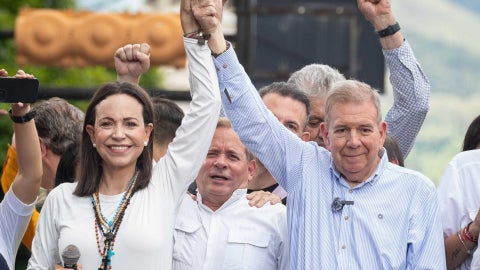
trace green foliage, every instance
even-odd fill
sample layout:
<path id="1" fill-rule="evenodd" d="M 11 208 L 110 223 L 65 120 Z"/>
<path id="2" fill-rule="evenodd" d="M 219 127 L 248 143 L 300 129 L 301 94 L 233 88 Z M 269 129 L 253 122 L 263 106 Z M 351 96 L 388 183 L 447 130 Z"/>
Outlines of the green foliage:
<path id="1" fill-rule="evenodd" d="M 17 14 L 20 9 L 25 7 L 36 8 L 55 8 L 60 9 L 67 8 L 71 8 L 75 7 L 75 0 L 48 0 L 50 1 L 42 0 L 18 0 L 14 1 L 10 0 L 0 0 L 0 7 L 5 10 L 9 13 L 13 14 Z"/>
<path id="2" fill-rule="evenodd" d="M 17 66 L 15 56 L 15 43 L 13 39 L 4 39 L 0 41 L 0 68 L 5 68 L 13 76 L 18 69 L 23 69 L 28 73 L 33 74 L 40 80 L 40 87 L 70 87 L 89 88 L 94 89 L 107 82 L 116 80 L 115 69 L 98 66 L 96 67 L 74 68 L 61 68 L 37 66 Z M 0 31 L 14 30 L 15 19 L 20 9 L 24 7 L 39 8 L 56 8 L 61 9 L 74 7 L 75 0 L 21 0 L 17 1 L 5 0 L 0 0 Z M 8 116 L 0 116 L 0 164 L 3 164 L 8 143 L 10 143 L 13 130 L 12 124 Z M 143 75 L 141 79 L 141 85 L 145 88 L 157 88 L 161 87 L 162 78 L 158 71 L 154 68 Z M 83 100 L 73 101 L 69 101 L 83 110 L 88 106 L 88 101 Z M 9 109 L 9 104 L 0 104 L 0 109 Z"/>

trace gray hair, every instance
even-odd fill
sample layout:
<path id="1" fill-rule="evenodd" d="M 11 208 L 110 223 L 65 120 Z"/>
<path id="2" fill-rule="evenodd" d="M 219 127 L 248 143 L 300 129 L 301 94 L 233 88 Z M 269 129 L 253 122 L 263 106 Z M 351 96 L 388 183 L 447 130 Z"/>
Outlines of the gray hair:
<path id="1" fill-rule="evenodd" d="M 297 71 L 292 74 L 288 80 L 288 83 L 291 83 L 297 86 L 298 89 L 305 93 L 308 97 L 312 97 L 325 98 L 333 86 L 336 82 L 345 80 L 345 77 L 338 70 L 331 67 L 327 65 L 321 64 L 310 64 Z"/>
<path id="2" fill-rule="evenodd" d="M 369 102 L 373 104 L 377 112 L 377 119 L 378 123 L 382 122 L 380 99 L 380 97 L 377 91 L 367 84 L 359 81 L 353 80 L 346 80 L 339 82 L 337 82 L 328 94 L 326 104 L 326 109 L 325 121 L 328 122 L 329 114 L 334 105 L 340 103 L 340 104 L 351 103 L 351 102 L 356 103 Z"/>
<path id="3" fill-rule="evenodd" d="M 82 128 L 84 119 L 84 113 L 78 108 L 61 98 L 54 97 L 47 100 L 43 100 L 33 106 L 32 110 L 36 112 L 35 123 L 39 138 L 41 138 L 47 147 L 56 155 L 62 155 L 71 144 L 79 143 L 82 132 Z"/>

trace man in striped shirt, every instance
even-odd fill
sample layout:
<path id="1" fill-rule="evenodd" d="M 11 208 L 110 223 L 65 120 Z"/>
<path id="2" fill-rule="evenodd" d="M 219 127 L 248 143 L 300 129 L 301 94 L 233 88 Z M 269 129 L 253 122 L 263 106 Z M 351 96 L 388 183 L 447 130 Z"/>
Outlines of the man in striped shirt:
<path id="1" fill-rule="evenodd" d="M 327 97 L 325 122 L 320 125 L 327 150 L 312 142 L 305 142 L 284 127 L 265 106 L 237 58 L 233 49 L 225 40 L 220 28 L 221 8 L 214 0 L 194 0 L 192 4 L 193 15 L 205 32 L 211 35 L 208 44 L 214 57 L 224 110 L 242 141 L 262 162 L 288 194 L 288 227 L 290 235 L 290 255 L 291 269 L 445 269 L 445 254 L 435 186 L 429 179 L 417 172 L 389 163 L 383 146 L 388 125 L 381 119 L 379 95 L 369 86 L 357 81 L 337 82 Z M 381 0 L 381 4 L 390 6 L 388 1 Z M 365 4 L 365 0 L 358 0 L 359 4 Z M 387 20 L 387 25 L 394 25 Z"/>

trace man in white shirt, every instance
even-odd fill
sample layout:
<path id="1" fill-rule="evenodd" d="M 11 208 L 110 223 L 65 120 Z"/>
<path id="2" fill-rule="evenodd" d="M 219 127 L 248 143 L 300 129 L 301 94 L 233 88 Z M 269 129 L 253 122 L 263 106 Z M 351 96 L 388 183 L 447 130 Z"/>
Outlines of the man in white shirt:
<path id="1" fill-rule="evenodd" d="M 220 118 L 205 161 L 196 179 L 198 187 L 198 197 L 197 201 L 192 200 L 189 195 L 185 195 L 176 221 L 174 237 L 173 270 L 200 269 L 239 269 L 240 264 L 247 269 L 255 270 L 284 269 L 289 268 L 286 217 L 286 207 L 281 204 L 272 205 L 268 204 L 261 208 L 250 207 L 246 195 L 246 188 L 255 170 L 255 162 L 253 157 L 242 143 L 226 118 Z"/>

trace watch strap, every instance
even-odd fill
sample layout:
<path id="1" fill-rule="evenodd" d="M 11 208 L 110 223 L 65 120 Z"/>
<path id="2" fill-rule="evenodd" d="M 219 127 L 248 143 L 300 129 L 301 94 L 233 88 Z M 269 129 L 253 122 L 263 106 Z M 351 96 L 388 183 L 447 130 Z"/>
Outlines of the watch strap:
<path id="1" fill-rule="evenodd" d="M 379 31 L 377 31 L 378 36 L 381 38 L 393 35 L 401 29 L 399 24 L 397 21 L 395 24 L 391 25 L 384 29 Z"/>
<path id="2" fill-rule="evenodd" d="M 8 112 L 11 119 L 14 123 L 19 123 L 19 124 L 28 122 L 33 119 L 36 115 L 36 111 L 32 110 L 25 114 L 26 115 L 20 116 L 16 116 L 12 115 L 12 111 L 11 108 Z"/>

